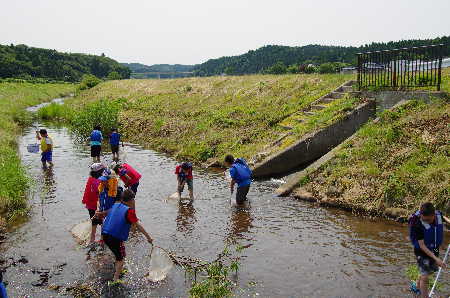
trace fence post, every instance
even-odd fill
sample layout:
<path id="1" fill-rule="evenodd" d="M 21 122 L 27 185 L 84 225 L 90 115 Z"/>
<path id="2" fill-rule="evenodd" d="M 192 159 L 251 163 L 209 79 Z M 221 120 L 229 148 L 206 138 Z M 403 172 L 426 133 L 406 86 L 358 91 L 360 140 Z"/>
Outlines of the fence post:
<path id="1" fill-rule="evenodd" d="M 357 56 L 357 66 L 358 64 L 357 73 L 358 89 L 360 92 L 361 90 L 361 54 L 358 53 Z"/>
<path id="2" fill-rule="evenodd" d="M 439 59 L 438 68 L 438 78 L 437 87 L 437 91 L 440 91 L 441 80 L 441 76 L 442 60 L 443 50 L 442 52 L 443 46 L 443 44 L 440 44 L 438 50 Z"/>

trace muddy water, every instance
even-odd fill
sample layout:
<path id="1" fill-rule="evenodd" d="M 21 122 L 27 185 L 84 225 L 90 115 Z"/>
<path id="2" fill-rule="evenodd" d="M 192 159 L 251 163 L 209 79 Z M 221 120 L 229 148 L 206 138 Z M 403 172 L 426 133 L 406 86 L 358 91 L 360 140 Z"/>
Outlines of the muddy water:
<path id="1" fill-rule="evenodd" d="M 153 236 L 157 244 L 181 254 L 208 260 L 214 259 L 228 241 L 247 246 L 241 260 L 241 269 L 236 279 L 238 283 L 237 296 L 258 295 L 264 297 L 345 297 L 406 296 L 408 282 L 404 274 L 404 269 L 415 261 L 407 238 L 406 227 L 389 221 L 356 217 L 341 211 L 321 208 L 289 198 L 276 198 L 271 194 L 277 185 L 270 182 L 256 182 L 250 192 L 251 206 L 250 210 L 237 210 L 229 205 L 229 195 L 223 175 L 196 169 L 194 184 L 196 199 L 192 205 L 165 200 L 177 187 L 173 173 L 176 162 L 166 156 L 132 145 L 126 145 L 127 160 L 143 174 L 137 197 L 137 213 L 143 224 Z M 95 281 L 104 296 L 142 297 L 151 296 L 185 296 L 189 283 L 179 269 L 173 270 L 165 281 L 159 284 L 152 284 L 143 278 L 148 271 L 149 261 L 149 247 L 140 235 L 133 236 L 127 244 L 127 265 L 129 272 L 125 277 L 126 285 L 119 293 L 110 291 L 104 284 L 112 274 L 112 260 L 107 257 L 95 256 L 87 260 L 87 251 L 76 243 L 69 231 L 75 225 L 89 217 L 80 201 L 90 166 L 89 147 L 74 140 L 66 129 L 49 126 L 48 130 L 55 143 L 54 156 L 55 168 L 45 171 L 40 168 L 39 155 L 26 152 L 26 144 L 34 143 L 34 133 L 32 129 L 26 131 L 20 142 L 20 154 L 31 175 L 36 182 L 30 202 L 32 207 L 29 221 L 16 230 L 2 248 L 3 256 L 9 263 L 16 262 L 8 268 L 5 277 L 11 297 L 29 296 L 38 297 L 58 296 L 65 293 L 50 290 L 45 286 L 33 286 L 37 283 L 66 286 L 79 281 Z"/>

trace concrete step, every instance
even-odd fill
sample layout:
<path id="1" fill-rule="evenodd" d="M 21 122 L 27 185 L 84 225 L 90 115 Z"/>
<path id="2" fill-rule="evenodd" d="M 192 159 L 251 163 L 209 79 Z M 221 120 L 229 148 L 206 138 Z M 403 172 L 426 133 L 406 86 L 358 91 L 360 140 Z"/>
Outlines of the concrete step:
<path id="1" fill-rule="evenodd" d="M 311 105 L 311 110 L 321 110 L 327 107 L 323 106 L 324 105 L 313 105 L 312 107 Z"/>
<path id="2" fill-rule="evenodd" d="M 317 103 L 326 103 L 324 104 L 332 102 L 336 99 L 330 97 L 326 97 L 322 99 Z"/>
<path id="3" fill-rule="evenodd" d="M 342 90 L 340 91 L 345 92 L 349 92 L 353 91 L 353 87 L 351 86 L 342 86 L 341 88 Z"/>
<path id="4" fill-rule="evenodd" d="M 287 130 L 291 130 L 293 127 L 285 125 L 279 125 L 281 128 Z"/>
<path id="5" fill-rule="evenodd" d="M 331 97 L 335 99 L 337 99 L 341 98 L 346 94 L 342 92 L 332 92 L 328 95 Z"/>

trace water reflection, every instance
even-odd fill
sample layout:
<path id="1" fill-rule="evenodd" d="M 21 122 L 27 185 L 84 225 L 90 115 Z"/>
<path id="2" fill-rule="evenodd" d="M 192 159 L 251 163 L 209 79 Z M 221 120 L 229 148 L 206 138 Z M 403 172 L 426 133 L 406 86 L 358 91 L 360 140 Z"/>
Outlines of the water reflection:
<path id="1" fill-rule="evenodd" d="M 55 179 L 53 167 L 48 167 L 50 168 L 43 169 L 41 182 L 42 180 L 42 185 L 40 197 L 41 199 L 41 216 L 44 216 L 44 213 L 45 205 L 55 203 L 57 202 L 56 197 L 56 192 L 57 184 Z"/>
<path id="2" fill-rule="evenodd" d="M 234 208 L 231 213 L 230 224 L 230 230 L 227 239 L 231 243 L 236 243 L 238 239 L 252 240 L 252 238 L 248 235 L 252 227 L 252 223 L 253 219 L 251 213 L 251 208 Z"/>
<path id="3" fill-rule="evenodd" d="M 178 203 L 178 213 L 176 219 L 177 227 L 177 231 L 184 233 L 187 235 L 190 235 L 194 229 L 194 226 L 197 221 L 197 219 L 195 215 L 196 211 L 193 205 L 193 201 L 189 200 L 180 200 Z"/>

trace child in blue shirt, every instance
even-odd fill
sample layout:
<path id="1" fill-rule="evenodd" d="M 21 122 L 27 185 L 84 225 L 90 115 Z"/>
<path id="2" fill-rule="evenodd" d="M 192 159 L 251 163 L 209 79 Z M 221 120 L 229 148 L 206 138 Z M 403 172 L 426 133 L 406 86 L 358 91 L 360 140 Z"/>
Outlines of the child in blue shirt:
<path id="1" fill-rule="evenodd" d="M 119 149 L 120 139 L 121 135 L 118 133 L 116 128 L 113 128 L 109 138 L 110 140 L 111 151 L 113 156 L 113 160 L 119 160 Z"/>
<path id="2" fill-rule="evenodd" d="M 241 206 L 247 199 L 247 195 L 249 191 L 252 180 L 252 172 L 243 158 L 235 158 L 231 155 L 226 155 L 224 162 L 225 166 L 230 168 L 230 175 L 232 179 L 230 183 L 230 190 L 232 194 L 234 191 L 235 184 L 237 184 L 236 203 Z"/>
<path id="3" fill-rule="evenodd" d="M 95 125 L 90 137 L 91 155 L 93 159 L 93 163 L 99 163 L 100 161 L 101 150 L 101 146 L 103 138 L 101 131 L 101 127 L 99 125 Z"/>

